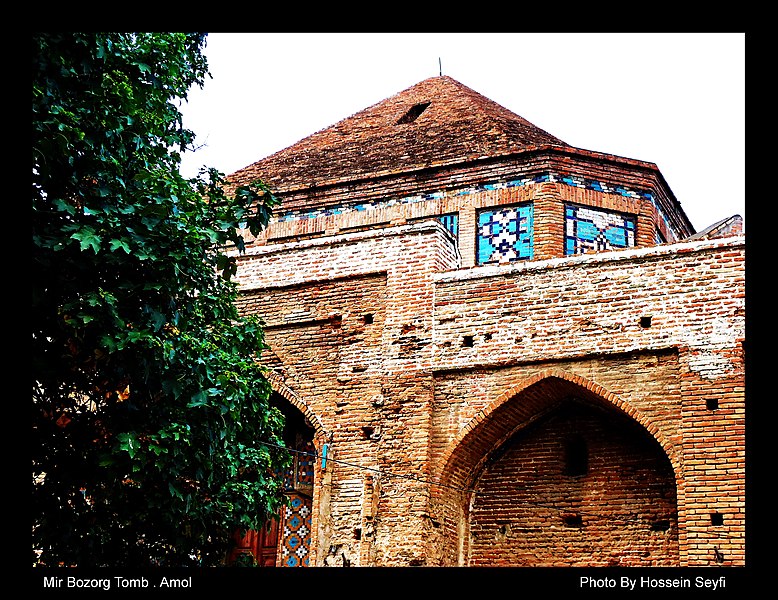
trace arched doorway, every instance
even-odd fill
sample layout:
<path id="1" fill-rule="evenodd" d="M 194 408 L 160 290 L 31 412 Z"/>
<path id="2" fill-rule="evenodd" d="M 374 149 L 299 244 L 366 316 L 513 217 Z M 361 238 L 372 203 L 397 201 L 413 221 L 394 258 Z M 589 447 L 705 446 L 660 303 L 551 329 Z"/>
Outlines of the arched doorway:
<path id="1" fill-rule="evenodd" d="M 262 567 L 310 567 L 314 477 L 316 449 L 313 442 L 315 431 L 300 410 L 279 394 L 274 392 L 269 401 L 285 415 L 285 423 L 283 436 L 286 447 L 293 451 L 293 461 L 283 474 L 284 488 L 289 502 L 281 509 L 280 514 L 268 519 L 262 529 L 248 532 L 244 535 L 236 534 L 234 538 L 235 545 L 227 562 L 234 564 L 241 562 Z"/>
<path id="2" fill-rule="evenodd" d="M 679 565 L 678 501 L 676 484 L 677 452 L 653 421 L 642 411 L 588 379 L 561 369 L 548 369 L 525 378 L 475 414 L 461 429 L 439 461 L 439 485 L 434 488 L 431 507 L 440 526 L 432 548 L 439 565 L 539 566 L 596 565 Z"/>
<path id="3" fill-rule="evenodd" d="M 673 469 L 666 455 L 644 428 L 622 413 L 569 397 L 527 427 L 518 431 L 492 453 L 474 487 L 469 516 L 470 554 L 468 563 L 472 566 L 669 566 L 678 564 L 677 502 Z"/>

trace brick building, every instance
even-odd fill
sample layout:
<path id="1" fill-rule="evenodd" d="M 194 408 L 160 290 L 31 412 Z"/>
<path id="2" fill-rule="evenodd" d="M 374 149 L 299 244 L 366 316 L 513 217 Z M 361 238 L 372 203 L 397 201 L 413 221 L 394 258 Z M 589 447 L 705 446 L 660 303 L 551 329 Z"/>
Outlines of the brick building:
<path id="1" fill-rule="evenodd" d="M 239 259 L 240 309 L 263 317 L 269 349 L 265 355 L 276 402 L 288 416 L 287 442 L 299 451 L 287 481 L 292 502 L 280 521 L 241 540 L 237 552 L 252 552 L 268 565 L 453 566 L 744 565 L 745 242 L 739 215 L 696 232 L 655 164 L 573 147 L 447 76 L 429 78 L 230 176 L 237 183 L 260 177 L 283 199 L 270 226 Z"/>

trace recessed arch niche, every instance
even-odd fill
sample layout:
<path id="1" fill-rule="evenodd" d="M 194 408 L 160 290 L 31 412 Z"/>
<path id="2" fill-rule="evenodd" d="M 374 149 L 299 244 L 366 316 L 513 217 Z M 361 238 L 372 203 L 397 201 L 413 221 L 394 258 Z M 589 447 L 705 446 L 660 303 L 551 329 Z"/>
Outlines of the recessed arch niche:
<path id="1" fill-rule="evenodd" d="M 446 456 L 435 501 L 442 524 L 441 563 L 477 566 L 641 566 L 678 564 L 678 515 L 675 470 L 664 439 L 646 417 L 595 384 L 565 372 L 542 373 L 521 384 L 480 412 L 464 429 Z"/>

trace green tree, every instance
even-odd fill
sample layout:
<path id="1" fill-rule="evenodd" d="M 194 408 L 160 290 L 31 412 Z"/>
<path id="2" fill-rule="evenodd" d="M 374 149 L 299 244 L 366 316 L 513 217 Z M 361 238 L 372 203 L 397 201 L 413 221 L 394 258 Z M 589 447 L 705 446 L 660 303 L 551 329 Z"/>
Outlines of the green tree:
<path id="1" fill-rule="evenodd" d="M 277 198 L 260 182 L 233 190 L 219 171 L 206 169 L 189 181 L 179 174 L 181 152 L 191 150 L 195 135 L 183 127 L 179 107 L 193 84 L 202 87 L 209 72 L 204 53 L 205 33 L 41 33 L 32 35 L 33 181 L 32 361 L 33 366 L 33 564 L 94 566 L 209 565 L 221 563 L 232 531 L 257 527 L 283 503 L 281 483 L 273 474 L 289 462 L 288 452 L 261 443 L 281 444 L 282 416 L 268 405 L 270 389 L 259 360 L 264 344 L 261 323 L 237 314 L 234 252 L 245 248 L 236 226 L 245 222 L 254 236 L 266 225 Z"/>

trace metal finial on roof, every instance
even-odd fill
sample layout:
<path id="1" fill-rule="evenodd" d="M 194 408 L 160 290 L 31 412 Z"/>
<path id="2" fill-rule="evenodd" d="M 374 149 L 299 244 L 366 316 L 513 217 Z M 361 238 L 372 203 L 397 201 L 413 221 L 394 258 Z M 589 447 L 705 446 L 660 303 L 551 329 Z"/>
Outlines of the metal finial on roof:
<path id="1" fill-rule="evenodd" d="M 442 66 L 441 59 L 439 56 L 439 75 L 442 76 Z"/>

